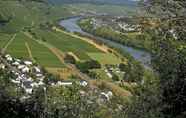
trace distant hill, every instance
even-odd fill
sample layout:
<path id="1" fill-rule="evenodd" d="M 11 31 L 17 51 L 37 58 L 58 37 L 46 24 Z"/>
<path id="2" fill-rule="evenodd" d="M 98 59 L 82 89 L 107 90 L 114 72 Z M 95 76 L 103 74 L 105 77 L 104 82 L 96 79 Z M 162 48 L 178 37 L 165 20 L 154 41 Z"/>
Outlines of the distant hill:
<path id="1" fill-rule="evenodd" d="M 112 4 L 123 5 L 121 4 L 126 5 L 135 5 L 138 3 L 136 1 L 138 0 L 48 0 L 50 4 L 51 3 L 54 4 L 58 4 L 71 3 L 69 4 L 74 3 L 87 3 L 102 4 Z"/>

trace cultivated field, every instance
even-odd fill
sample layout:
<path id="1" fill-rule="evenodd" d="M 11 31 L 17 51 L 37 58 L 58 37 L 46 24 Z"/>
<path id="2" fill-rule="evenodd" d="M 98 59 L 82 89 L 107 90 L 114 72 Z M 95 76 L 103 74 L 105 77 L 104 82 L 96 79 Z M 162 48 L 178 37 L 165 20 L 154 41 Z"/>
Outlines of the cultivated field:
<path id="1" fill-rule="evenodd" d="M 88 56 L 93 59 L 96 60 L 102 64 L 117 64 L 121 63 L 121 60 L 114 55 L 110 53 L 88 53 Z"/>
<path id="2" fill-rule="evenodd" d="M 0 33 L 0 49 L 3 49 L 7 43 L 11 38 L 11 35 L 3 34 L 5 33 Z"/>
<path id="3" fill-rule="evenodd" d="M 41 35 L 42 39 L 47 40 L 45 41 L 51 44 L 62 51 L 63 52 L 73 52 L 78 58 L 82 60 L 86 60 L 90 59 L 90 57 L 86 54 L 91 52 L 94 53 L 101 53 L 101 51 L 93 46 L 94 45 L 89 44 L 84 41 L 81 40 L 65 34 L 60 32 L 43 31 L 39 30 L 39 34 Z"/>
<path id="4" fill-rule="evenodd" d="M 44 25 L 45 27 L 48 22 L 55 21 L 60 18 L 64 18 L 72 15 L 71 12 L 73 9 L 64 6 L 58 7 L 51 7 L 50 12 L 49 12 L 47 7 L 39 3 L 32 3 L 22 2 L 23 4 L 13 1 L 9 1 L 8 4 L 3 2 L 0 5 L 1 9 L 0 13 L 6 18 L 13 17 L 6 25 L 6 26 L 1 28 L 0 31 L 3 31 L 5 33 L 0 33 L 0 49 L 10 54 L 15 57 L 20 58 L 31 60 L 45 67 L 49 71 L 64 78 L 71 75 L 69 73 L 73 73 L 64 63 L 63 57 L 62 55 L 66 53 L 70 53 L 75 57 L 77 61 L 84 61 L 92 59 L 96 60 L 102 64 L 102 65 L 107 64 L 117 64 L 121 62 L 119 58 L 112 54 L 107 52 L 107 49 L 95 44 L 88 39 L 69 33 L 65 32 L 57 32 L 49 30 L 45 28 L 40 29 L 39 26 Z M 28 30 L 29 29 L 36 33 L 37 38 L 30 37 L 29 35 L 25 35 L 23 32 Z"/>
<path id="5" fill-rule="evenodd" d="M 52 52 L 48 49 L 42 45 L 31 39 L 24 34 L 22 33 L 18 33 L 15 38 L 12 42 L 8 47 L 7 52 L 16 57 L 21 58 L 29 59 L 35 61 L 43 66 L 48 67 L 62 67 L 64 66 Z"/>

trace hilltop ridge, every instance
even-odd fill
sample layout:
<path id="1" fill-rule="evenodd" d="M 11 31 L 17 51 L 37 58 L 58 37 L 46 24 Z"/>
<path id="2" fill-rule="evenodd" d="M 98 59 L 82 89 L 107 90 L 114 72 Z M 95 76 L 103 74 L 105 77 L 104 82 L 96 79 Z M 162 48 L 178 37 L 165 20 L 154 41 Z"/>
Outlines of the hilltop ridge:
<path id="1" fill-rule="evenodd" d="M 137 1 L 135 0 L 47 0 L 50 2 L 48 3 L 57 4 L 72 3 L 86 3 L 101 4 L 107 4 L 122 5 L 120 4 L 125 5 L 137 5 Z"/>

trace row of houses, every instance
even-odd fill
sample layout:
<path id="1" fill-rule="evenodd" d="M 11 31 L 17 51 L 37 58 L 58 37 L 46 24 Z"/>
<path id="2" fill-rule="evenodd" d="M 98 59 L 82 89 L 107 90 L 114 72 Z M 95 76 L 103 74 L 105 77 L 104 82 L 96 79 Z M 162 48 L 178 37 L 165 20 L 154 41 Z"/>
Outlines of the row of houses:
<path id="1" fill-rule="evenodd" d="M 120 70 L 119 65 L 107 65 L 106 67 L 105 65 L 104 71 L 108 77 L 112 79 L 113 78 L 113 74 L 119 75 L 117 76 L 123 78 L 125 74 L 125 72 Z"/>
<path id="2" fill-rule="evenodd" d="M 13 79 L 11 79 L 11 82 L 18 85 L 24 89 L 27 94 L 32 94 L 34 88 L 37 88 L 41 86 L 45 86 L 46 85 L 44 81 L 45 77 L 45 74 L 42 69 L 31 61 L 26 60 L 22 60 L 15 58 L 14 59 L 11 55 L 7 54 L 8 55 L 3 56 L 3 59 L 8 63 L 4 63 L 0 61 L 0 69 L 10 68 L 8 69 L 12 71 L 10 72 L 16 77 Z M 73 84 L 73 82 L 71 81 L 61 81 L 53 82 L 52 80 L 48 83 L 52 86 L 72 86 Z M 88 84 L 88 82 L 84 81 L 79 81 L 79 85 L 86 87 Z"/>
<path id="3" fill-rule="evenodd" d="M 25 92 L 26 94 L 20 99 L 26 99 L 30 97 L 30 94 L 32 94 L 35 88 L 42 87 L 46 89 L 46 84 L 44 81 L 45 77 L 45 74 L 42 69 L 38 66 L 37 66 L 30 61 L 26 60 L 22 60 L 14 58 L 9 55 L 6 55 L 2 57 L 5 61 L 1 61 L 0 59 L 0 69 L 5 69 L 10 70 L 13 75 L 15 75 L 15 78 L 13 78 L 12 77 L 11 82 L 17 85 L 22 88 Z M 97 95 L 98 95 L 98 98 L 101 103 L 104 103 L 104 101 L 108 101 L 112 98 L 113 94 L 111 91 L 103 92 L 104 91 L 99 91 Z M 54 82 L 52 81 L 50 81 L 47 85 L 54 86 L 73 86 L 73 82 L 71 81 L 62 81 L 58 80 Z M 88 82 L 84 80 L 79 80 L 81 81 L 76 81 L 76 83 L 83 87 L 87 87 L 88 86 Z M 80 92 L 81 95 L 88 95 L 88 93 L 82 90 Z M 7 63 L 5 63 L 6 60 Z"/>
<path id="4" fill-rule="evenodd" d="M 127 32 L 133 32 L 137 30 L 138 28 L 139 27 L 135 25 L 131 25 L 126 23 L 118 23 L 118 26 L 123 30 Z"/>
<path id="5" fill-rule="evenodd" d="M 26 60 L 22 60 L 15 58 L 14 59 L 11 55 L 7 54 L 8 55 L 3 56 L 4 60 L 6 60 L 6 61 L 9 66 L 9 68 L 11 71 L 13 75 L 14 73 L 15 77 L 14 79 L 11 79 L 11 82 L 20 86 L 24 89 L 27 94 L 32 94 L 34 88 L 36 88 L 40 86 L 44 86 L 45 85 L 43 81 L 44 81 L 45 76 L 41 68 L 33 63 L 34 62 Z"/>

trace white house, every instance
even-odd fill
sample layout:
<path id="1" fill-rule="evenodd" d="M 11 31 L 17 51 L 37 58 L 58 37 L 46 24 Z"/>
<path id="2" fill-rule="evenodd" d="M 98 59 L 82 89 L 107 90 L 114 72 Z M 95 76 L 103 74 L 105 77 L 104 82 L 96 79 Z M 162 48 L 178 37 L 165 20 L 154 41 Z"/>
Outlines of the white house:
<path id="1" fill-rule="evenodd" d="M 22 86 L 23 89 L 24 87 L 25 92 L 29 94 L 31 94 L 33 90 L 32 85 L 31 87 L 32 82 L 30 81 L 23 81 L 21 86 Z"/>
<path id="2" fill-rule="evenodd" d="M 88 82 L 84 81 L 80 81 L 80 85 L 84 87 L 86 87 L 88 84 Z"/>
<path id="3" fill-rule="evenodd" d="M 33 64 L 31 61 L 24 61 L 24 64 L 29 66 Z"/>
<path id="4" fill-rule="evenodd" d="M 39 67 L 35 67 L 33 68 L 35 72 L 40 73 L 41 73 L 41 71 Z"/>
<path id="5" fill-rule="evenodd" d="M 110 91 L 106 93 L 105 92 L 101 92 L 101 96 L 103 99 L 110 100 L 110 99 L 113 95 L 114 94 Z"/>
<path id="6" fill-rule="evenodd" d="M 114 94 L 110 91 L 106 94 L 110 97 L 114 96 L 112 95 Z"/>
<path id="7" fill-rule="evenodd" d="M 20 63 L 16 61 L 12 63 L 13 66 L 17 66 L 21 64 Z"/>
<path id="8" fill-rule="evenodd" d="M 8 57 L 7 59 L 6 57 L 7 61 L 13 61 L 13 58 L 12 57 Z"/>
<path id="9" fill-rule="evenodd" d="M 5 65 L 4 64 L 0 64 L 0 69 L 5 69 Z"/>
<path id="10" fill-rule="evenodd" d="M 45 84 L 41 81 L 39 81 L 38 85 L 41 86 Z"/>
<path id="11" fill-rule="evenodd" d="M 15 61 L 20 63 L 22 61 L 19 59 L 14 59 Z"/>
<path id="12" fill-rule="evenodd" d="M 106 73 L 109 78 L 112 78 L 114 76 L 110 73 L 108 72 Z"/>
<path id="13" fill-rule="evenodd" d="M 13 58 L 8 54 L 6 55 L 5 56 L 6 60 L 9 61 L 13 61 Z"/>
<path id="14" fill-rule="evenodd" d="M 11 79 L 11 82 L 15 84 L 20 84 L 20 81 L 18 80 Z"/>
<path id="15" fill-rule="evenodd" d="M 43 77 L 43 74 L 39 73 L 35 75 L 36 77 L 41 78 Z"/>
<path id="16" fill-rule="evenodd" d="M 26 93 L 31 94 L 32 94 L 33 90 L 32 88 L 26 88 L 25 91 Z"/>
<path id="17" fill-rule="evenodd" d="M 30 86 L 35 87 L 39 87 L 38 83 L 34 82 L 30 84 L 32 85 Z"/>
<path id="18" fill-rule="evenodd" d="M 5 58 L 11 57 L 9 54 L 7 54 L 6 53 Z"/>
<path id="19" fill-rule="evenodd" d="M 24 69 L 23 67 L 21 71 L 24 73 L 27 73 L 31 70 L 27 67 L 24 67 Z"/>
<path id="20" fill-rule="evenodd" d="M 68 86 L 72 85 L 72 82 L 64 82 L 58 81 L 57 84 L 59 86 Z"/>
<path id="21" fill-rule="evenodd" d="M 25 65 L 19 65 L 17 68 L 21 70 L 21 69 L 25 68 Z"/>

